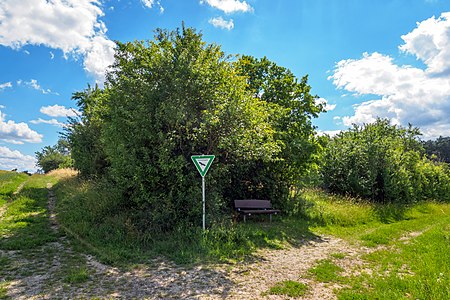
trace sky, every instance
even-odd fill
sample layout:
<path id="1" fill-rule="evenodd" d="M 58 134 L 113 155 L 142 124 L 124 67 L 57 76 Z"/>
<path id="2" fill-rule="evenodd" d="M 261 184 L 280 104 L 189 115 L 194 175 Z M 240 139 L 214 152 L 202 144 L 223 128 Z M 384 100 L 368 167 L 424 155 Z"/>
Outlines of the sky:
<path id="1" fill-rule="evenodd" d="M 276 64 L 288 68 L 299 78 L 308 75 L 308 81 L 319 101 L 325 104 L 327 111 L 314 120 L 318 132 L 332 135 L 355 124 L 371 123 L 378 117 L 389 118 L 393 124 L 405 126 L 411 124 L 420 128 L 424 139 L 433 139 L 442 136 L 450 136 L 450 0 L 185 0 L 0 0 L 0 169 L 36 170 L 35 152 L 46 146 L 55 144 L 69 116 L 75 116 L 77 107 L 71 97 L 74 92 L 84 90 L 88 85 L 103 84 L 107 68 L 113 61 L 115 41 L 152 40 L 156 28 L 174 30 L 184 24 L 201 32 L 206 42 L 220 45 L 225 53 L 235 55 L 250 55 L 260 58 L 265 56 Z"/>

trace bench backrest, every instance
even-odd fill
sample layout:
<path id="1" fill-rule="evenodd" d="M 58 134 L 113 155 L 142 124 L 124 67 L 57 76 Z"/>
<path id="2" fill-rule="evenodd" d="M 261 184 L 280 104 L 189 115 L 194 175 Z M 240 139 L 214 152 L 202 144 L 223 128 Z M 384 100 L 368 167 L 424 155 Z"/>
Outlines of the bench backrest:
<path id="1" fill-rule="evenodd" d="M 236 209 L 271 209 L 272 207 L 271 202 L 268 200 L 262 200 L 250 199 L 248 200 L 234 200 L 234 204 Z"/>

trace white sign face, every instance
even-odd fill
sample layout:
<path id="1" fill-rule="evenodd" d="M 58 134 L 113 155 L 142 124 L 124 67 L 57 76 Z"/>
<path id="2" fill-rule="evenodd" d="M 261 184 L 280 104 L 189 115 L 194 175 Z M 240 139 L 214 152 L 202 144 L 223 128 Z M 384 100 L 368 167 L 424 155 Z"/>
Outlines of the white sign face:
<path id="1" fill-rule="evenodd" d="M 193 161 L 197 169 L 202 177 L 204 177 L 208 171 L 215 157 L 214 155 L 198 155 L 194 156 L 190 156 Z"/>

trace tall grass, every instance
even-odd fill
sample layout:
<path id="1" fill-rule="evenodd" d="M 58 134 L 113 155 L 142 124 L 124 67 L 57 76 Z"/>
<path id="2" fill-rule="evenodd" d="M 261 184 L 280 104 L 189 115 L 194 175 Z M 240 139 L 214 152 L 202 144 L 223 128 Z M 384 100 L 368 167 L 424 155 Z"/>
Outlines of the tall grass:
<path id="1" fill-rule="evenodd" d="M 58 218 L 64 230 L 75 238 L 80 246 L 94 253 L 105 262 L 117 264 L 138 262 L 153 257 L 163 255 L 178 263 L 193 263 L 201 261 L 227 262 L 243 260 L 260 247 L 279 248 L 290 243 L 295 243 L 301 239 L 313 236 L 305 220 L 279 219 L 275 218 L 272 224 L 268 222 L 268 217 L 261 221 L 242 223 L 237 223 L 228 218 L 221 220 L 211 221 L 211 226 L 204 233 L 200 227 L 202 218 L 199 214 L 199 224 L 187 224 L 170 233 L 147 230 L 143 230 L 136 225 L 143 222 L 135 219 L 142 213 L 136 213 L 111 184 L 105 181 L 82 181 L 74 177 L 59 182 L 55 187 L 58 200 L 57 204 Z"/>

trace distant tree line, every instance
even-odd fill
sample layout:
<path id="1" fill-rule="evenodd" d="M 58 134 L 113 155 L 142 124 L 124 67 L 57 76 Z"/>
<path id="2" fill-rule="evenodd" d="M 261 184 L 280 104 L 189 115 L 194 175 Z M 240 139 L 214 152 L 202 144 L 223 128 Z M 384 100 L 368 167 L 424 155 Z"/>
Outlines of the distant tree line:
<path id="1" fill-rule="evenodd" d="M 434 160 L 447 163 L 448 164 L 450 164 L 450 137 L 443 137 L 441 136 L 435 140 L 431 140 L 425 141 L 423 142 L 423 146 L 425 150 L 428 157 Z"/>

